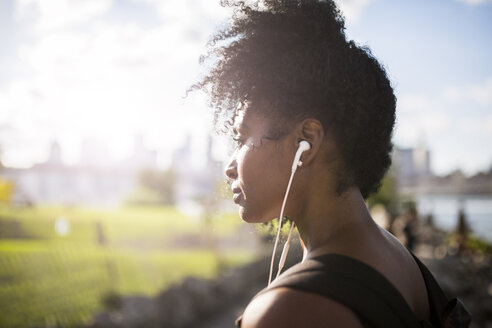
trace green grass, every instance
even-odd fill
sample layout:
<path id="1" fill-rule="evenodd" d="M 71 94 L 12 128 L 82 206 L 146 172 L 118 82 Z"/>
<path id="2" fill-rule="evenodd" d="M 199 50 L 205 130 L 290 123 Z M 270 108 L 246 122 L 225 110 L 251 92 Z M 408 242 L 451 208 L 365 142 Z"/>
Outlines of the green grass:
<path id="1" fill-rule="evenodd" d="M 483 254 L 492 254 L 492 247 L 491 243 L 479 237 L 471 235 L 468 235 L 464 242 L 464 248 L 474 253 Z M 447 234 L 445 241 L 448 247 L 457 248 L 459 247 L 459 243 L 460 237 L 457 233 L 453 232 Z"/>
<path id="2" fill-rule="evenodd" d="M 11 233 L 17 238 L 0 239 L 0 327 L 27 327 L 48 325 L 79 326 L 102 308 L 101 300 L 110 293 L 122 295 L 136 294 L 152 296 L 186 276 L 214 278 L 220 268 L 238 265 L 251 261 L 256 256 L 250 250 L 233 250 L 219 256 L 211 250 L 197 248 L 179 249 L 172 248 L 172 240 L 181 234 L 199 236 L 206 230 L 212 230 L 217 237 L 233 235 L 241 221 L 234 215 L 222 215 L 212 219 L 207 227 L 194 221 L 172 208 L 148 208 L 128 207 L 111 210 L 54 207 L 22 209 L 0 207 L 0 223 L 14 220 L 21 229 Z M 54 229 L 55 219 L 62 216 L 71 224 L 70 234 L 64 236 L 57 235 Z M 96 244 L 97 237 L 96 222 L 100 222 L 107 240 L 105 245 Z"/>
<path id="3" fill-rule="evenodd" d="M 196 221 L 181 213 L 172 207 L 123 207 L 115 209 L 97 209 L 73 207 L 50 207 L 21 209 L 17 208 L 0 206 L 0 220 L 9 221 L 15 220 L 21 223 L 23 232 L 27 238 L 60 239 L 65 239 L 55 234 L 54 225 L 57 218 L 62 217 L 71 223 L 70 240 L 95 241 L 95 224 L 100 221 L 108 237 L 113 242 L 135 239 L 147 238 L 164 238 L 177 233 L 199 233 L 202 228 Z M 212 219 L 214 228 L 218 235 L 230 234 L 236 230 L 241 221 L 234 215 L 220 215 Z"/>

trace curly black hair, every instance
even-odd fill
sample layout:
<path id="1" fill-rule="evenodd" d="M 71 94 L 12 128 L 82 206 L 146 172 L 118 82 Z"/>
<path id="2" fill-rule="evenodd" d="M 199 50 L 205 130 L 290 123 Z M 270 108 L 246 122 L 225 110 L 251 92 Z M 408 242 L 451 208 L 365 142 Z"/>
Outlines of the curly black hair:
<path id="1" fill-rule="evenodd" d="M 365 198 L 379 189 L 382 178 L 391 164 L 390 154 L 393 146 L 391 140 L 395 117 L 396 98 L 384 68 L 377 61 L 368 48 L 359 46 L 345 36 L 344 19 L 333 1 L 297 0 L 269 0 L 247 4 L 243 1 L 222 1 L 222 5 L 234 7 L 233 21 L 226 28 L 214 35 L 209 44 L 209 52 L 201 61 L 211 60 L 212 67 L 206 76 L 192 87 L 206 92 L 213 108 L 216 127 L 222 125 L 229 129 L 233 124 L 238 104 L 247 103 L 249 107 L 275 119 L 277 130 L 274 134 L 278 138 L 288 129 L 283 127 L 309 117 L 318 119 L 334 138 L 341 153 L 344 165 L 337 173 L 339 194 L 355 184 Z"/>

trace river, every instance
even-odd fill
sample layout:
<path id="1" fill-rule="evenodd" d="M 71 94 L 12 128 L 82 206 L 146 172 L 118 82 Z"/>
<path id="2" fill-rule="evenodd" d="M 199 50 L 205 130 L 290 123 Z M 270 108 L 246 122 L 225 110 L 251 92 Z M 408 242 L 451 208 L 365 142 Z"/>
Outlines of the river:
<path id="1" fill-rule="evenodd" d="M 416 197 L 417 201 L 417 208 L 422 218 L 430 213 L 433 213 L 436 226 L 449 230 L 455 229 L 457 224 L 459 208 L 463 207 L 467 220 L 475 235 L 483 238 L 492 243 L 492 195 L 482 196 L 466 195 L 462 196 L 444 195 L 424 195 Z"/>

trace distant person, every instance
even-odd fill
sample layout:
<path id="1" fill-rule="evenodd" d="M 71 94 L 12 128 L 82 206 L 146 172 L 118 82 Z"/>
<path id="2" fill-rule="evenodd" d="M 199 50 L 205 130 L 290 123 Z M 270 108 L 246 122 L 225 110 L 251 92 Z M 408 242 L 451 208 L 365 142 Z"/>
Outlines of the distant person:
<path id="1" fill-rule="evenodd" d="M 436 227 L 435 226 L 434 220 L 434 216 L 432 212 L 430 213 L 426 216 L 425 223 L 428 226 L 432 228 Z"/>
<path id="2" fill-rule="evenodd" d="M 107 243 L 107 241 L 103 226 L 101 222 L 102 221 L 96 221 L 95 226 L 96 230 L 97 244 L 101 246 L 105 246 Z"/>
<path id="3" fill-rule="evenodd" d="M 405 224 L 403 228 L 403 232 L 405 236 L 406 246 L 410 251 L 414 251 L 417 240 L 418 220 L 418 216 L 417 211 L 414 205 L 409 208 L 409 209 L 405 216 Z"/>
<path id="4" fill-rule="evenodd" d="M 456 229 L 456 235 L 458 247 L 458 251 L 460 254 L 464 253 L 467 249 L 467 247 L 469 236 L 470 232 L 471 234 L 471 229 L 467 221 L 466 215 L 464 210 L 461 206 L 458 213 L 458 223 Z"/>
<path id="5" fill-rule="evenodd" d="M 266 222 L 278 217 L 288 216 L 298 228 L 304 251 L 303 261 L 281 274 L 251 301 L 237 324 L 243 328 L 304 327 L 441 327 L 441 317 L 446 301 L 439 287 L 423 264 L 396 239 L 372 220 L 364 200 L 379 188 L 381 180 L 390 165 L 391 139 L 395 117 L 395 96 L 385 71 L 368 49 L 346 39 L 343 19 L 333 1 L 282 1 L 266 0 L 259 6 L 247 5 L 243 2 L 225 1 L 236 9 L 232 24 L 216 35 L 211 44 L 210 57 L 211 71 L 194 87 L 208 93 L 211 103 L 216 109 L 214 117 L 219 128 L 226 127 L 238 145 L 226 169 L 241 218 L 250 223 Z"/>

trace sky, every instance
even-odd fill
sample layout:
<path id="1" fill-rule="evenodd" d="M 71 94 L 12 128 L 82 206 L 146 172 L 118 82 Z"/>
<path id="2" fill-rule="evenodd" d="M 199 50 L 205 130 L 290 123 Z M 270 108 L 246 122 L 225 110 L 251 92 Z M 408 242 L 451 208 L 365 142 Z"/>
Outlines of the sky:
<path id="1" fill-rule="evenodd" d="M 0 140 L 2 161 L 5 166 L 24 167 L 46 160 L 51 143 L 56 140 L 62 147 L 64 160 L 71 165 L 79 160 L 82 142 L 89 140 L 106 144 L 110 158 L 120 159 L 131 154 L 135 135 L 143 134 L 148 148 L 158 150 L 162 164 L 166 164 L 173 149 L 182 145 L 187 135 L 192 134 L 198 157 L 211 124 L 210 110 L 200 92 L 183 99 L 186 89 L 205 72 L 197 60 L 206 50 L 206 44 L 213 32 L 226 25 L 230 12 L 212 0 L 0 0 Z M 367 45 L 386 68 L 398 99 L 394 143 L 400 147 L 412 147 L 423 144 L 431 150 L 433 172 L 444 175 L 458 168 L 469 174 L 490 169 L 492 161 L 492 1 L 474 0 L 338 0 L 347 22 L 347 36 L 362 45 Z M 217 143 L 216 156 L 225 158 L 225 147 Z"/>

